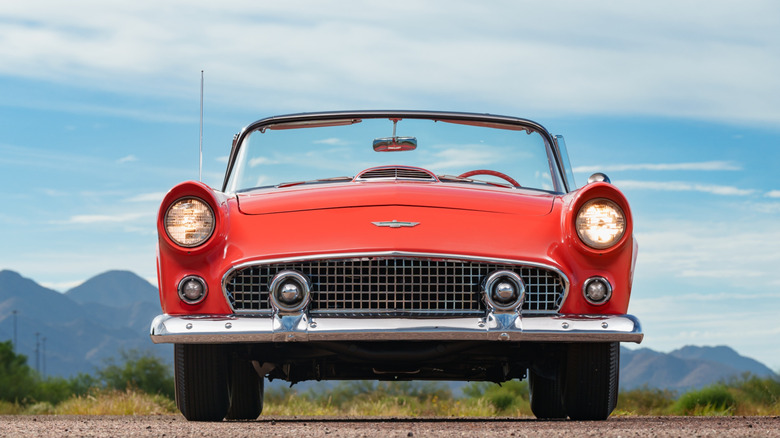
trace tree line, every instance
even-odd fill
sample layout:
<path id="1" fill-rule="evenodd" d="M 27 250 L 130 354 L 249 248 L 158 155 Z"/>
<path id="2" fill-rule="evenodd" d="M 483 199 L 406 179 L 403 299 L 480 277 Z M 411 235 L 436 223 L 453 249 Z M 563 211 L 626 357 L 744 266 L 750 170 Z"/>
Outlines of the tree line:
<path id="1" fill-rule="evenodd" d="M 90 391 L 109 390 L 122 391 L 132 389 L 151 394 L 159 394 L 174 399 L 174 383 L 170 367 L 157 357 L 137 350 L 121 351 L 119 359 L 108 359 L 102 368 L 96 370 L 94 374 L 80 373 L 74 377 L 66 378 L 54 376 L 43 377 L 28 365 L 26 356 L 14 352 L 12 341 L 0 342 L 0 401 L 24 406 L 35 403 L 46 402 L 55 405 L 69 398 L 87 395 Z"/>
<path id="2" fill-rule="evenodd" d="M 514 380 L 499 385 L 483 382 L 469 383 L 457 397 L 447 384 L 432 382 L 396 382 L 352 381 L 342 382 L 334 387 L 318 387 L 302 392 L 286 387 L 266 387 L 264 415 L 351 415 L 440 416 L 531 416 L 527 382 Z M 12 342 L 0 342 L 0 413 L 45 413 L 58 412 L 54 407 L 70 403 L 74 410 L 58 411 L 67 413 L 111 413 L 118 415 L 137 413 L 134 409 L 115 411 L 93 407 L 112 404 L 104 400 L 149 395 L 143 403 L 154 404 L 144 412 L 177 412 L 174 403 L 174 379 L 170 366 L 153 354 L 136 350 L 122 351 L 119 358 L 107 360 L 94 374 L 81 373 L 71 378 L 43 377 L 28 365 L 26 356 L 14 353 Z M 707 387 L 681 393 L 649 387 L 621 391 L 614 415 L 780 415 L 780 380 L 777 376 L 761 378 L 748 373 Z M 48 407 L 42 410 L 29 409 L 38 403 Z M 89 398 L 90 407 L 78 402 Z"/>

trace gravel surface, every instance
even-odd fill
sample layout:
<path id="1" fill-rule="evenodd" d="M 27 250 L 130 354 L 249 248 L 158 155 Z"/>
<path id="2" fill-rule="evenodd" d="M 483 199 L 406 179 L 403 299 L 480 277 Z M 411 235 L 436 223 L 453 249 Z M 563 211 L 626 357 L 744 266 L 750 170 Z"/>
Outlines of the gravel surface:
<path id="1" fill-rule="evenodd" d="M 65 437 L 69 436 L 88 437 L 142 436 L 173 437 L 195 436 L 236 438 L 254 436 L 339 437 L 480 437 L 579 437 L 583 436 L 602 437 L 780 437 L 780 417 L 615 417 L 603 422 L 541 421 L 533 419 L 495 418 L 484 419 L 386 418 L 261 417 L 259 421 L 245 422 L 201 423 L 189 422 L 177 415 L 116 417 L 104 416 L 0 416 L 0 436 Z"/>

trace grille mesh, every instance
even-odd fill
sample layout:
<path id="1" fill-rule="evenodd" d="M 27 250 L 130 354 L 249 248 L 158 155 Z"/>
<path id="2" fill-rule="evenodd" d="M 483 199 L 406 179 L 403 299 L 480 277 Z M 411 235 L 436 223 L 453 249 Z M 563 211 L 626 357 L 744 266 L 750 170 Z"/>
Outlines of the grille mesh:
<path id="1" fill-rule="evenodd" d="M 526 313 L 555 312 L 560 308 L 565 291 L 564 282 L 556 272 L 536 267 L 484 263 L 468 261 L 409 258 L 359 258 L 298 261 L 289 263 L 247 266 L 230 273 L 225 282 L 225 293 L 233 309 L 238 312 L 271 310 L 268 286 L 278 271 L 294 270 L 305 274 L 312 282 L 310 310 L 314 313 L 339 314 L 379 313 L 396 314 L 451 314 L 484 313 L 485 307 L 481 292 L 481 283 L 492 271 L 509 270 L 518 274 L 526 284 L 526 297 L 522 308 Z"/>

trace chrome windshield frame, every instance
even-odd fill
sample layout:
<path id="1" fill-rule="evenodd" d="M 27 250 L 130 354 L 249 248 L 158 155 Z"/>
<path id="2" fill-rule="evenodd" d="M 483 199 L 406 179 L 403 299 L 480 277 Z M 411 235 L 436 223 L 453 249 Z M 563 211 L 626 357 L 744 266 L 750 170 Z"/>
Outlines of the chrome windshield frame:
<path id="1" fill-rule="evenodd" d="M 247 137 L 255 131 L 262 131 L 274 125 L 280 125 L 284 124 L 305 126 L 309 123 L 315 121 L 333 121 L 392 118 L 443 120 L 515 126 L 538 133 L 543 139 L 552 157 L 557 174 L 553 176 L 554 190 L 559 193 L 566 193 L 573 189 L 569 187 L 566 175 L 566 170 L 555 138 L 539 123 L 526 119 L 500 115 L 459 112 L 425 111 L 351 111 L 303 113 L 275 116 L 258 120 L 246 126 L 234 137 L 224 177 L 221 192 L 227 192 L 229 180 L 235 166 L 242 145 Z M 557 186 L 563 183 L 563 187 Z"/>

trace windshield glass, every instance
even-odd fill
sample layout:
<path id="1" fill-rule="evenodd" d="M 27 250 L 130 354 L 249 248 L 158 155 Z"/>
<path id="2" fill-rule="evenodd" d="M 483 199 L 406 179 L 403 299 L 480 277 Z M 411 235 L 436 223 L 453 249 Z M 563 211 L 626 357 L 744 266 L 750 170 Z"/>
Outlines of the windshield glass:
<path id="1" fill-rule="evenodd" d="M 549 147 L 540 133 L 511 125 L 478 126 L 472 123 L 439 121 L 423 119 L 378 119 L 347 120 L 341 123 L 278 125 L 252 132 L 244 138 L 226 188 L 229 193 L 288 183 L 346 182 L 363 170 L 377 166 L 398 165 L 419 167 L 431 171 L 443 181 L 470 184 L 486 184 L 513 186 L 515 181 L 521 187 L 560 192 L 562 187 L 555 166 L 551 166 Z M 513 182 L 501 177 L 481 173 L 462 178 L 457 177 L 473 170 L 487 170 L 508 175 Z M 397 151 L 375 145 L 403 144 Z"/>

